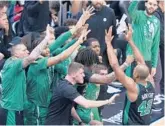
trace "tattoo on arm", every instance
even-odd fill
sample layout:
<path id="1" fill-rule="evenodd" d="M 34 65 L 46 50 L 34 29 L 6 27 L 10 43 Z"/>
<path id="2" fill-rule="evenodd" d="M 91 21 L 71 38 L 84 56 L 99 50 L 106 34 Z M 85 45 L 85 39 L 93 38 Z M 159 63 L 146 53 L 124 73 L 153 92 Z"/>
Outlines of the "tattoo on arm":
<path id="1" fill-rule="evenodd" d="M 45 36 L 45 39 L 35 48 L 33 50 L 28 57 L 26 57 L 23 61 L 23 68 L 25 68 L 30 64 L 36 60 L 40 55 L 42 51 L 46 46 L 48 41 L 48 40 Z"/>

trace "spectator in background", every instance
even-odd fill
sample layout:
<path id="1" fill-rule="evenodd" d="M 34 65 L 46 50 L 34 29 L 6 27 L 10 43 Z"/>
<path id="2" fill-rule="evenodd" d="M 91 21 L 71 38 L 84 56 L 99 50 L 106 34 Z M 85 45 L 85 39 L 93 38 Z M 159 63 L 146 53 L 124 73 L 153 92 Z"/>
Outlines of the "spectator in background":
<path id="1" fill-rule="evenodd" d="M 116 35 L 116 19 L 114 11 L 110 8 L 106 6 L 104 6 L 104 2 L 106 1 L 102 0 L 92 0 L 91 3 L 94 8 L 95 8 L 95 12 L 94 12 L 95 14 L 88 20 L 87 21 L 88 25 L 89 23 L 89 29 L 91 29 L 91 31 L 88 35 L 88 38 L 95 38 L 99 41 L 101 49 L 101 54 L 103 57 L 103 62 L 106 66 L 110 66 L 109 65 L 107 57 L 106 49 L 105 38 L 105 30 L 108 30 L 110 26 L 113 26 L 113 35 Z"/>
<path id="2" fill-rule="evenodd" d="M 66 19 L 65 23 L 64 21 L 64 26 L 66 26 L 70 29 L 76 25 L 77 21 L 78 20 L 74 19 L 70 18 L 71 19 Z"/>
<path id="3" fill-rule="evenodd" d="M 10 57 L 10 52 L 8 50 L 9 46 L 10 48 L 9 42 L 11 41 L 12 37 L 9 27 L 9 24 L 8 19 L 6 14 L 8 3 L 5 1 L 0 1 L 0 71 L 2 68 L 6 58 Z"/>
<path id="4" fill-rule="evenodd" d="M 157 8 L 157 4 L 158 4 L 156 0 L 150 0 L 146 1 L 145 6 L 146 7 L 145 11 L 140 11 L 137 9 L 138 5 L 138 1 L 135 1 L 133 0 L 128 9 L 128 10 L 133 22 L 133 28 L 134 32 L 133 35 L 133 39 L 136 45 L 140 51 L 143 56 L 146 63 L 150 69 L 151 71 L 151 75 L 154 76 L 156 72 L 157 63 L 158 59 L 158 54 L 160 38 L 160 23 L 158 19 L 153 15 L 155 11 Z M 136 65 L 135 62 L 132 66 L 131 71 L 126 71 L 129 72 L 127 73 L 132 75 L 133 71 L 132 70 Z M 127 56 L 128 54 L 132 54 L 132 51 L 129 45 L 128 47 L 127 52 Z"/>
<path id="5" fill-rule="evenodd" d="M 0 15 L 5 14 L 7 13 L 8 5 L 8 1 L 0 1 Z"/>
<path id="6" fill-rule="evenodd" d="M 160 82 L 159 81 L 158 79 L 158 84 L 160 83 L 160 93 L 164 94 L 164 1 L 158 1 L 158 8 L 155 12 L 154 15 L 159 19 L 160 23 L 160 36 L 159 51 L 160 49 L 159 54 L 160 56 L 158 62 L 158 66 L 155 79 L 158 78 L 160 78 Z M 158 73 L 160 73 L 161 70 L 162 72 L 162 76 Z M 160 65 L 160 69 L 159 67 Z"/>
<path id="7" fill-rule="evenodd" d="M 31 32 L 38 32 L 40 33 L 46 30 L 46 27 L 49 22 L 49 1 L 46 1 L 41 0 L 37 1 L 25 1 L 24 8 L 23 12 L 22 13 L 18 28 L 18 34 L 19 36 L 23 36 L 28 33 Z"/>
<path id="8" fill-rule="evenodd" d="M 60 2 L 58 1 L 49 1 L 49 5 L 50 17 L 50 25 L 54 28 L 58 26 L 58 14 L 60 10 Z"/>

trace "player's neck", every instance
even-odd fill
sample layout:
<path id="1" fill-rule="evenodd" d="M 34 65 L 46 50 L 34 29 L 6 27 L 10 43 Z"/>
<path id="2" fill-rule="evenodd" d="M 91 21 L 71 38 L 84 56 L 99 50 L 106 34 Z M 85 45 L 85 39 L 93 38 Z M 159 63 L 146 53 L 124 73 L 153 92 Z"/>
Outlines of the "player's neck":
<path id="1" fill-rule="evenodd" d="M 144 86 L 147 85 L 147 81 L 145 80 L 141 80 L 137 79 L 136 82 L 137 83 L 143 84 Z"/>
<path id="2" fill-rule="evenodd" d="M 71 77 L 72 76 L 66 75 L 65 79 L 69 81 L 72 85 L 75 85 L 76 84 L 75 80 Z"/>

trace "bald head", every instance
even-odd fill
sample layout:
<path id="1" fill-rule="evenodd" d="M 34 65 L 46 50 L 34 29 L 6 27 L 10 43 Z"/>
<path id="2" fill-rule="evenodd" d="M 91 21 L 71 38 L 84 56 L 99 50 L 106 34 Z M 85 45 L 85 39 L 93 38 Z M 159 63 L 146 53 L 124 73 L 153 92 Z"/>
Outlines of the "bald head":
<path id="1" fill-rule="evenodd" d="M 141 65 L 137 65 L 134 70 L 134 74 L 133 72 L 134 76 L 133 74 L 135 80 L 136 77 L 137 78 L 141 80 L 145 80 L 149 75 L 149 68 L 145 65 L 139 64 Z"/>

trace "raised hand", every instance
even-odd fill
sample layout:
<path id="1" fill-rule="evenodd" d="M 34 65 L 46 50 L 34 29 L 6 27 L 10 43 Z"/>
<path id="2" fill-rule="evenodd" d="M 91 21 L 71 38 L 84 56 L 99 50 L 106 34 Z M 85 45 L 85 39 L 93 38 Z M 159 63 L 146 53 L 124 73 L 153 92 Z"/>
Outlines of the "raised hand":
<path id="1" fill-rule="evenodd" d="M 50 26 L 48 23 L 46 30 L 46 36 L 48 40 L 50 40 L 55 39 L 54 34 L 54 29 L 51 27 Z"/>
<path id="2" fill-rule="evenodd" d="M 112 26 L 111 26 L 108 31 L 108 33 L 106 29 L 105 31 L 105 42 L 106 44 L 110 44 L 111 43 L 114 36 L 112 36 Z"/>
<path id="3" fill-rule="evenodd" d="M 76 29 L 77 29 L 81 28 L 92 15 L 94 15 L 94 13 L 91 13 L 94 11 L 94 7 L 92 7 L 88 6 L 86 10 L 83 10 L 83 13 L 76 25 Z"/>
<path id="4" fill-rule="evenodd" d="M 131 25 L 129 23 L 128 28 L 128 30 L 126 34 L 125 35 L 125 39 L 129 42 L 131 42 L 132 38 L 132 35 L 133 31 Z"/>
<path id="5" fill-rule="evenodd" d="M 88 30 L 87 32 L 88 26 L 89 25 L 85 25 L 80 37 L 79 38 L 80 44 L 81 44 L 85 41 L 88 34 L 91 30 Z"/>
<path id="6" fill-rule="evenodd" d="M 126 63 L 131 64 L 134 60 L 134 56 L 132 55 L 128 55 L 126 59 Z"/>

